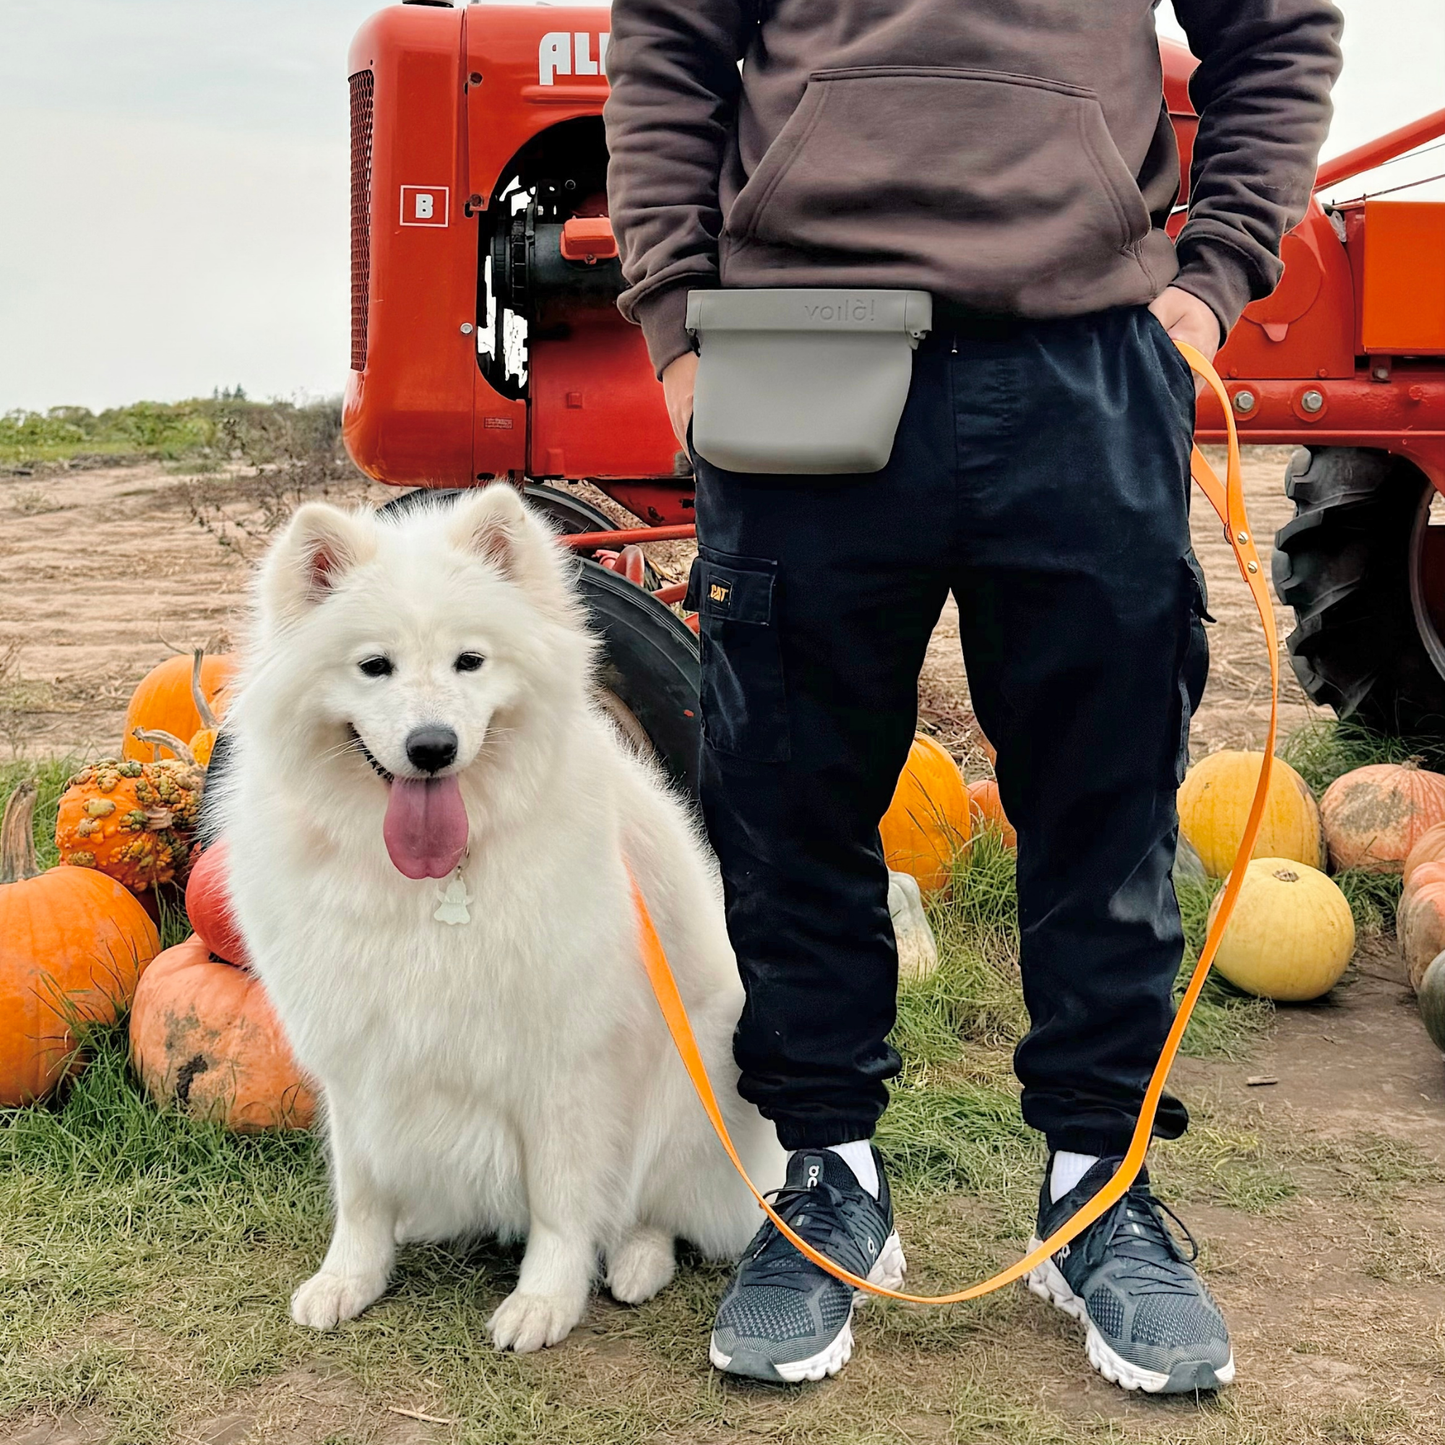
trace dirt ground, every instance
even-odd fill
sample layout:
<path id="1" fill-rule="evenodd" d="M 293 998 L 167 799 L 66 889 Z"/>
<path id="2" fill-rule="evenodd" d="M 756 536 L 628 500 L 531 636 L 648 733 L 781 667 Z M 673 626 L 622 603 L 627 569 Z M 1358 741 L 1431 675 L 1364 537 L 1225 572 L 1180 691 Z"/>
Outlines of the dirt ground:
<path id="1" fill-rule="evenodd" d="M 1255 1445 L 1310 1441 L 1389 1445 L 1445 1440 L 1445 1064 L 1421 1029 L 1392 939 L 1366 939 L 1348 982 L 1319 1005 L 1283 1010 L 1246 1062 L 1184 1060 L 1175 1083 L 1197 1113 L 1193 1147 L 1207 1153 L 1218 1129 L 1257 1138 L 1258 1166 L 1231 1194 L 1190 1203 L 1183 1212 L 1204 1243 L 1210 1279 L 1233 1325 L 1240 1381 L 1219 1403 L 1129 1399 L 1084 1368 L 1076 1329 L 1030 1299 L 1002 1303 L 953 1356 L 870 1344 L 871 1320 L 861 1328 L 858 1358 L 827 1395 L 840 1411 L 863 1407 L 891 1370 L 921 1370 L 919 1410 L 867 1439 L 1052 1442 L 1097 1438 L 1101 1420 L 1117 1440 Z M 234 477 L 192 479 L 152 465 L 0 477 L 0 652 L 9 662 L 0 684 L 0 755 L 91 755 L 117 746 L 125 700 L 138 676 L 172 649 L 224 648 L 237 631 L 250 562 L 264 545 L 266 520 L 288 502 Z M 454 1439 L 445 1423 L 428 1423 L 427 1389 L 388 1406 L 336 1376 L 318 1351 L 317 1364 L 238 1391 L 185 1438 L 220 1445 L 249 1441 L 440 1441 Z M 1212 682 L 1192 734 L 1195 757 L 1220 746 L 1259 746 L 1265 730 L 1267 674 L 1250 605 L 1213 515 L 1197 505 L 1194 543 L 1211 583 Z M 947 615 L 933 640 L 921 693 L 923 719 L 974 772 L 982 767 L 952 616 Z M 807 1420 L 770 1392 L 726 1386 L 735 1424 L 716 1439 L 804 1440 Z M 554 1354 L 606 1373 L 626 1366 L 614 1306 L 600 1300 L 582 1329 Z M 1268 536 L 1290 515 L 1281 484 L 1286 451 L 1259 449 L 1245 463 L 1254 529 Z M 0 1445 L 82 1445 L 105 1438 L 103 1427 L 83 1414 L 58 1419 L 41 1414 L 0 1423 Z M 1284 664 L 1284 732 L 1314 714 Z M 956 1373 L 945 1417 L 923 1402 L 942 1369 Z M 1259 1204 L 1246 1194 L 1287 1176 L 1277 1203 Z M 359 481 L 338 489 L 347 498 L 389 494 Z M 522 1360 L 520 1371 L 563 1367 Z M 1290 620 L 1279 608 L 1281 640 Z"/>
<path id="2" fill-rule="evenodd" d="M 226 649 L 240 628 L 250 564 L 265 547 L 269 527 L 298 501 L 262 479 L 226 474 L 196 477 L 150 464 L 85 470 L 38 469 L 31 476 L 0 475 L 0 756 L 91 756 L 117 748 L 126 701 L 137 679 L 173 650 Z M 1267 672 L 1253 610 L 1212 511 L 1196 496 L 1193 540 L 1211 586 L 1211 681 L 1192 734 L 1195 757 L 1222 746 L 1259 746 L 1267 719 Z M 921 720 L 974 773 L 985 766 L 969 706 L 955 613 L 951 601 L 930 646 L 920 693 Z M 1252 522 L 1259 536 L 1271 535 L 1292 513 L 1281 484 L 1288 448 L 1255 448 L 1246 453 L 1245 481 Z M 1314 712 L 1292 677 L 1282 649 L 1282 733 Z M 395 491 L 356 477 L 327 493 L 334 501 L 387 500 Z M 670 576 L 685 576 L 686 547 L 650 547 Z M 1289 614 L 1277 606 L 1281 642 L 1290 628 Z M 621 518 L 626 515 L 589 489 L 581 489 Z"/>

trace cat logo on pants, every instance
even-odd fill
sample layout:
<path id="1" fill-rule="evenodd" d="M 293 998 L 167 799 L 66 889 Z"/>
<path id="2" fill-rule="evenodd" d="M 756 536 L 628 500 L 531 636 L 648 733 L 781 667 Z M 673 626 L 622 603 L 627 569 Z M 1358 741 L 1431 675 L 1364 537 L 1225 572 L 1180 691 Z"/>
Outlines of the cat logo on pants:
<path id="1" fill-rule="evenodd" d="M 401 204 L 400 225 L 405 226 L 433 226 L 444 227 L 448 226 L 449 188 L 445 186 L 402 185 L 401 190 Z"/>

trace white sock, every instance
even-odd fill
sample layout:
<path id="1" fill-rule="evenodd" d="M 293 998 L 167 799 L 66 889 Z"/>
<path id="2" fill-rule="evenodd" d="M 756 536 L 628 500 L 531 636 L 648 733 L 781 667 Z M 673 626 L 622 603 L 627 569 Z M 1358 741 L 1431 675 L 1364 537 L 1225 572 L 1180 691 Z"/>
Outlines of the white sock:
<path id="1" fill-rule="evenodd" d="M 876 1199 L 880 1191 L 880 1183 L 870 1141 L 865 1139 L 851 1141 L 837 1145 L 829 1146 L 830 1150 L 844 1160 L 863 1189 Z"/>
<path id="2" fill-rule="evenodd" d="M 1050 1188 L 1051 1202 L 1056 1202 L 1074 1188 L 1089 1170 L 1098 1160 L 1099 1156 L 1064 1151 L 1060 1151 L 1055 1154 L 1050 1177 Z"/>

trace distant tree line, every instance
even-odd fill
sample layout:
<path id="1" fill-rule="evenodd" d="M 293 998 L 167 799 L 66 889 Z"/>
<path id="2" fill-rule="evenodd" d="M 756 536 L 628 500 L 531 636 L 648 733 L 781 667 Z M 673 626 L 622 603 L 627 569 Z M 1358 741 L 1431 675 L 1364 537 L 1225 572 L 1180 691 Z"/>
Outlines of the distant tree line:
<path id="1" fill-rule="evenodd" d="M 223 463 L 234 460 L 257 466 L 302 455 L 335 454 L 340 446 L 341 402 L 336 397 L 301 403 L 286 401 L 251 401 L 240 387 L 215 391 L 212 396 L 171 403 L 141 402 L 96 413 L 82 406 L 57 406 L 44 411 L 14 410 L 0 414 L 0 467 L 89 458 L 131 457 Z"/>

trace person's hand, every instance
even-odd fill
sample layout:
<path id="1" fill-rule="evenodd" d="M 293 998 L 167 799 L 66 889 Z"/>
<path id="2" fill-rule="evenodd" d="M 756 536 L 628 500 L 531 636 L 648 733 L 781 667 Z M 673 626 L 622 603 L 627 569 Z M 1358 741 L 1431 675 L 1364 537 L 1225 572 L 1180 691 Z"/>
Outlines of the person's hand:
<path id="1" fill-rule="evenodd" d="M 1221 344 L 1219 322 L 1208 305 L 1190 292 L 1172 286 L 1166 288 L 1149 306 L 1149 310 L 1162 324 L 1171 339 L 1182 341 L 1194 347 L 1208 360 L 1212 361 Z M 1196 393 L 1201 391 L 1206 383 L 1196 377 Z"/>
<path id="2" fill-rule="evenodd" d="M 685 447 L 688 426 L 693 412 L 695 382 L 698 360 L 696 353 L 687 352 L 674 359 L 664 370 L 661 377 L 670 421 L 679 444 Z"/>

